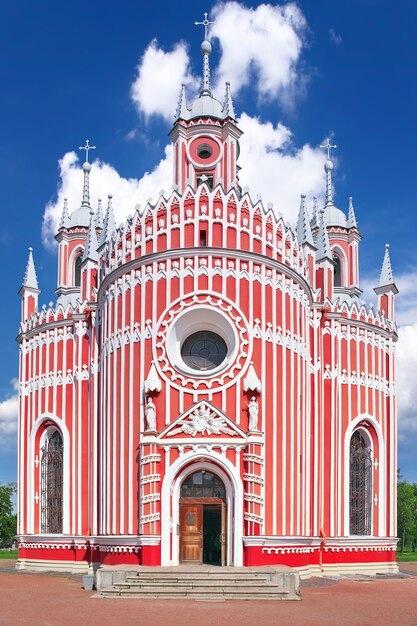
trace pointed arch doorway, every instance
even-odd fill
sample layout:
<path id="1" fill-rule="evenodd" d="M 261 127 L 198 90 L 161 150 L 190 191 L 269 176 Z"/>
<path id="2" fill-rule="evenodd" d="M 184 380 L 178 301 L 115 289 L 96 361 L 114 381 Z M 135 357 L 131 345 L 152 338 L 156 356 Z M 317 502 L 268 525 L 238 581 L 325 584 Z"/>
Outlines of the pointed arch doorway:
<path id="1" fill-rule="evenodd" d="M 184 453 L 167 467 L 162 486 L 161 495 L 161 565 L 165 566 L 176 565 L 180 564 L 180 512 L 181 486 L 190 475 L 200 470 L 205 470 L 214 474 L 220 478 L 225 488 L 226 496 L 226 532 L 225 539 L 226 561 L 225 566 L 239 567 L 243 565 L 243 484 L 238 467 L 223 455 L 205 447 L 203 456 L 199 448 Z"/>
<path id="2" fill-rule="evenodd" d="M 200 469 L 187 476 L 180 486 L 179 513 L 179 563 L 186 563 L 218 565 L 222 566 L 226 565 L 227 551 L 227 516 L 226 493 L 225 485 L 219 476 L 212 472 L 204 469 Z"/>

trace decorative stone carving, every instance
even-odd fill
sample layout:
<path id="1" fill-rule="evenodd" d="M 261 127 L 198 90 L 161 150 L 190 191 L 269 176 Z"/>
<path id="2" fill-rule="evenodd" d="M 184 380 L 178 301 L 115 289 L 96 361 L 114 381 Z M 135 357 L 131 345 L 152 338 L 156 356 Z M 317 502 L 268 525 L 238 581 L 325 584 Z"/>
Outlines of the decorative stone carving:
<path id="1" fill-rule="evenodd" d="M 255 397 L 256 396 L 252 396 L 250 401 L 248 405 L 249 421 L 249 430 L 250 432 L 258 430 L 258 418 L 259 410 L 258 403 Z"/>
<path id="2" fill-rule="evenodd" d="M 147 431 L 156 431 L 156 407 L 154 403 L 149 396 L 145 409 L 145 414 L 147 426 Z"/>
<path id="3" fill-rule="evenodd" d="M 180 426 L 169 432 L 167 436 L 170 437 L 176 434 L 183 433 L 194 437 L 197 433 L 210 435 L 215 434 L 221 434 L 236 435 L 235 431 L 228 427 L 225 419 L 221 417 L 215 417 L 216 414 L 208 407 L 204 404 L 202 404 L 191 414 L 177 422 Z"/>
<path id="4" fill-rule="evenodd" d="M 153 361 L 149 371 L 148 376 L 144 383 L 144 389 L 145 393 L 154 392 L 160 392 L 162 387 L 161 381 L 158 376 L 156 368 Z"/>
<path id="5" fill-rule="evenodd" d="M 251 363 L 248 370 L 247 375 L 243 381 L 243 387 L 244 391 L 255 391 L 259 393 L 261 392 L 261 382 L 256 373 L 252 363 Z"/>

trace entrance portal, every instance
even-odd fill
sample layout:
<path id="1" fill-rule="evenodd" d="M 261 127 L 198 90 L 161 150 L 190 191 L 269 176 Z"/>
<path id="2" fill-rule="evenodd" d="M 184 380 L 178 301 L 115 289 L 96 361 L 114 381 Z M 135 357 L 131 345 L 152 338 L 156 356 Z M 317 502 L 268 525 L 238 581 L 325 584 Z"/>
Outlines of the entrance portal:
<path id="1" fill-rule="evenodd" d="M 184 482 L 181 488 L 179 525 L 180 561 L 186 563 L 201 563 L 216 565 L 226 565 L 226 517 L 225 487 L 220 478 L 210 472 L 202 470 L 191 475 Z"/>

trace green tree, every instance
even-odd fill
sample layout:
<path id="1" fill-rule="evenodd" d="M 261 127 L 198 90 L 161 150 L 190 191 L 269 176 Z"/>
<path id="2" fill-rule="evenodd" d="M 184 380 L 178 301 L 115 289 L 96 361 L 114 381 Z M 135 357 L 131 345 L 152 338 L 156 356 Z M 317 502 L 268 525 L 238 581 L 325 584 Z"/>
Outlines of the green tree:
<path id="1" fill-rule="evenodd" d="M 0 485 L 0 546 L 11 546 L 17 531 L 17 517 L 13 510 L 13 503 L 12 499 L 17 490 L 16 483 L 9 483 L 4 485 Z"/>
<path id="2" fill-rule="evenodd" d="M 401 552 L 406 545 L 410 546 L 415 544 L 417 537 L 417 485 L 408 483 L 406 480 L 401 479 L 397 486 L 397 533 L 400 540 Z"/>

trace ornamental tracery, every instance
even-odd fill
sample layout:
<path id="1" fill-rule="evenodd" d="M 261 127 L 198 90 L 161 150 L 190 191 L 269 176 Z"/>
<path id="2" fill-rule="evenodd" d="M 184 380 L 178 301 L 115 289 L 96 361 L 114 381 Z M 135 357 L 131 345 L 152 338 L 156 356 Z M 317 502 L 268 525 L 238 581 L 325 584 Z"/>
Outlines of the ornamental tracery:
<path id="1" fill-rule="evenodd" d="M 248 329 L 240 311 L 226 299 L 210 294 L 196 294 L 177 302 L 164 314 L 157 327 L 156 336 L 157 340 L 154 346 L 154 359 L 162 376 L 179 389 L 199 390 L 204 391 L 214 387 L 233 384 L 238 376 L 246 369 L 245 367 L 251 356 L 251 350 L 248 335 Z M 198 373 L 181 372 L 168 353 L 167 346 L 169 339 L 169 333 L 179 316 L 187 311 L 192 311 L 194 307 L 200 307 L 204 304 L 204 310 L 210 312 L 219 312 L 236 335 L 236 347 L 232 356 L 222 371 L 215 370 L 213 374 L 209 373 L 203 378 L 198 377 Z"/>

